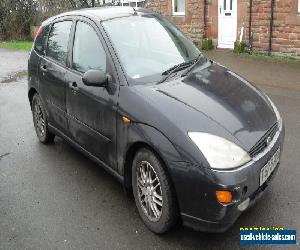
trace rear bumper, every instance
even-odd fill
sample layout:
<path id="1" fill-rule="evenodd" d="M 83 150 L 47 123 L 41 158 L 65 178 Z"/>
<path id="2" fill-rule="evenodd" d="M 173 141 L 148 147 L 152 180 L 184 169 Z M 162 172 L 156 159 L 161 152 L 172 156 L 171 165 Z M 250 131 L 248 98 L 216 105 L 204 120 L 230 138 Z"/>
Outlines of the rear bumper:
<path id="1" fill-rule="evenodd" d="M 284 135 L 284 129 L 283 127 L 273 144 L 268 150 L 245 166 L 231 171 L 217 171 L 203 168 L 185 163 L 185 166 L 177 166 L 172 175 L 176 190 L 182 219 L 184 225 L 193 229 L 208 232 L 224 232 L 235 222 L 242 213 L 256 203 L 263 195 L 267 189 L 270 183 L 278 171 L 279 167 L 279 162 L 269 179 L 260 187 L 260 171 L 266 164 L 280 147 L 282 154 Z M 227 190 L 232 192 L 233 198 L 233 202 L 228 205 L 224 205 L 218 202 L 215 195 L 215 190 Z M 249 198 L 249 206 L 245 209 L 239 208 L 239 205 L 247 200 Z"/>

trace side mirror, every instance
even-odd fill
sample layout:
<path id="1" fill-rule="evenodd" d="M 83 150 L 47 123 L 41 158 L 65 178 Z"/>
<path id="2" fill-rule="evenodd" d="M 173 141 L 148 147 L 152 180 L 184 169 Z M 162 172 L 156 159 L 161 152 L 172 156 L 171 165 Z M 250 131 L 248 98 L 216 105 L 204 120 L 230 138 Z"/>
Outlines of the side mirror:
<path id="1" fill-rule="evenodd" d="M 106 74 L 101 70 L 94 70 L 92 69 L 85 72 L 82 78 L 83 83 L 88 86 L 102 87 L 106 87 L 108 83 L 108 78 Z"/>

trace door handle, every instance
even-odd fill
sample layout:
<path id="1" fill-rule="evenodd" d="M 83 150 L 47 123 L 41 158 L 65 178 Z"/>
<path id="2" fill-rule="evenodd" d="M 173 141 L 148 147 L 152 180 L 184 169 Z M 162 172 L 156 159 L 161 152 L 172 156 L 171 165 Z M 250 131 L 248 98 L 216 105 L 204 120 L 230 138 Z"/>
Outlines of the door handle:
<path id="1" fill-rule="evenodd" d="M 40 68 L 42 72 L 47 72 L 48 70 L 47 71 L 47 66 L 46 65 L 42 65 Z"/>
<path id="2" fill-rule="evenodd" d="M 78 90 L 78 86 L 76 82 L 71 82 L 70 81 L 69 86 L 72 90 Z"/>

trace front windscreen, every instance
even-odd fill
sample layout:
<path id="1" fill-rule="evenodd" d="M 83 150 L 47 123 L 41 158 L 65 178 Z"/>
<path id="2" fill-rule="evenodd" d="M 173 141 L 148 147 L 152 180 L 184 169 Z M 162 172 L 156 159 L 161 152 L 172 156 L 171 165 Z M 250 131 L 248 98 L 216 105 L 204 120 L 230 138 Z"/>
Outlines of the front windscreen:
<path id="1" fill-rule="evenodd" d="M 184 36 L 183 33 L 168 21 L 160 16 L 147 14 L 140 14 L 127 17 L 116 18 L 109 20 L 103 22 L 104 27 L 117 53 L 125 72 L 131 81 L 138 83 L 157 81 L 161 79 L 161 74 L 173 66 L 185 62 L 191 61 L 198 57 L 200 52 L 190 39 Z"/>

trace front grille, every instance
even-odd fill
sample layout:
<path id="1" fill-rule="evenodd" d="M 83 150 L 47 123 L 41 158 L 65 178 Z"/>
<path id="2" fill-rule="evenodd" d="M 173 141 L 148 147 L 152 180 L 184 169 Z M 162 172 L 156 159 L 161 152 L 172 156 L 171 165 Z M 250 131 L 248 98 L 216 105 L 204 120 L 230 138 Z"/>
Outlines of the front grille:
<path id="1" fill-rule="evenodd" d="M 249 154 L 251 157 L 254 157 L 260 153 L 266 148 L 267 148 L 269 142 L 271 142 L 268 140 L 273 140 L 273 139 L 275 135 L 278 130 L 278 123 L 275 123 L 267 132 L 254 146 L 250 149 Z"/>

